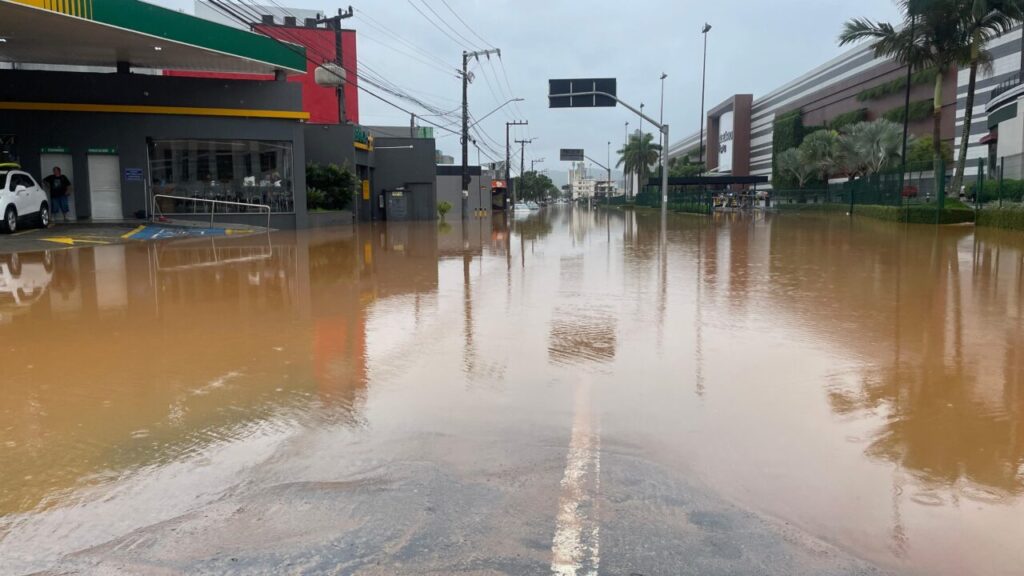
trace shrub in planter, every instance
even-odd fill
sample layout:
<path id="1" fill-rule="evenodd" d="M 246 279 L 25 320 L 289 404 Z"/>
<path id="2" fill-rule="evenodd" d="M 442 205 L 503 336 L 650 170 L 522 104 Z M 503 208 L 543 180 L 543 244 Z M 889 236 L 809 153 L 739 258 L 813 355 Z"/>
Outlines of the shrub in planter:
<path id="1" fill-rule="evenodd" d="M 445 201 L 438 202 L 437 208 L 438 214 L 442 221 L 444 221 L 446 214 L 451 210 L 452 206 L 449 202 Z"/>

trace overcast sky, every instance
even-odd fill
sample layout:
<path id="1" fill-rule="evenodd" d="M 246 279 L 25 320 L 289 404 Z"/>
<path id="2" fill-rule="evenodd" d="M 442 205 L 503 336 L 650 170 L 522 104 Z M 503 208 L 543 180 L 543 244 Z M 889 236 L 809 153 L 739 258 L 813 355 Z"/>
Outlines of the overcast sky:
<path id="1" fill-rule="evenodd" d="M 346 24 L 359 31 L 358 58 L 364 73 L 371 70 L 436 108 L 451 110 L 459 107 L 461 85 L 453 70 L 460 66 L 462 49 L 501 48 L 503 70 L 496 60 L 471 66 L 476 78 L 469 88 L 470 112 L 479 118 L 512 96 L 527 99 L 487 117 L 480 125 L 491 148 L 503 153 L 506 120 L 528 119 L 529 127 L 513 127 L 513 138 L 537 138 L 527 149 L 526 160 L 544 158 L 543 168 L 563 170 L 568 166 L 558 161 L 558 148 L 585 148 L 587 155 L 604 163 L 610 139 L 612 154 L 622 145 L 626 120 L 634 131 L 639 118 L 624 108 L 548 109 L 546 96 L 548 78 L 617 77 L 619 97 L 657 118 L 660 93 L 659 75 L 665 72 L 665 115 L 674 141 L 699 129 L 702 36 L 700 30 L 705 21 L 714 26 L 708 36 L 706 109 L 737 93 L 752 93 L 755 98 L 843 52 L 835 41 L 843 22 L 856 15 L 892 21 L 898 15 L 893 0 L 635 0 L 629 3 L 598 0 L 376 0 L 349 0 L 357 12 Z M 361 123 L 408 125 L 410 116 L 361 93 Z M 325 0 L 275 0 L 282 5 L 336 12 L 338 5 Z M 459 159 L 459 138 L 435 128 L 438 148 Z M 192 12 L 192 0 L 150 0 L 159 4 Z M 407 101 L 395 101 L 408 109 L 425 112 Z M 476 163 L 476 152 L 471 148 L 470 161 Z M 453 15 L 448 6 L 460 15 L 465 25 Z"/>

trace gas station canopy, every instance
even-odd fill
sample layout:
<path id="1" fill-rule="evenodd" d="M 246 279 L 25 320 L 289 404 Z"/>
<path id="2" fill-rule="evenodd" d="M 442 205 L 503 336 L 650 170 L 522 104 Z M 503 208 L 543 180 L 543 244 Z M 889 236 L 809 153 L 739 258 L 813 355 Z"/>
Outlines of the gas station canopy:
<path id="1" fill-rule="evenodd" d="M 119 62 L 142 68 L 269 74 L 277 70 L 299 73 L 307 71 L 304 47 L 279 42 L 271 38 L 206 20 L 136 0 L 0 0 L 0 62 L 114 67 Z"/>

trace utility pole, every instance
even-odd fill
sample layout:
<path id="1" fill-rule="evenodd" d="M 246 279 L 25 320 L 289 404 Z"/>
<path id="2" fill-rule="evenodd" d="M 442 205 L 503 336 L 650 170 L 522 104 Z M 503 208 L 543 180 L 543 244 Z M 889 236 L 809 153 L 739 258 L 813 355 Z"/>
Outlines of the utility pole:
<path id="1" fill-rule="evenodd" d="M 410 118 L 410 138 L 415 138 L 415 121 L 416 115 L 411 113 Z"/>
<path id="2" fill-rule="evenodd" d="M 471 58 L 479 59 L 481 55 L 488 57 L 492 54 L 497 54 L 500 58 L 500 49 L 489 49 L 480 51 L 468 52 L 463 50 L 462 61 L 462 132 L 461 136 L 462 152 L 462 219 L 467 218 L 468 198 L 470 179 L 468 164 L 469 125 L 468 110 L 468 85 L 471 79 L 468 69 L 468 63 Z"/>
<path id="3" fill-rule="evenodd" d="M 542 158 L 538 159 L 532 159 L 531 162 L 531 172 L 535 171 L 534 166 L 535 163 L 540 163 L 544 162 L 545 158 Z"/>
<path id="4" fill-rule="evenodd" d="M 517 201 L 517 190 L 521 183 L 525 169 L 525 144 L 532 143 L 535 138 L 527 140 L 515 140 L 515 142 L 521 144 L 521 159 L 520 176 L 513 191 L 513 208 Z"/>
<path id="5" fill-rule="evenodd" d="M 353 17 L 353 10 L 350 5 L 347 10 L 343 12 L 339 7 L 337 16 L 325 18 L 317 19 L 317 24 L 329 22 L 334 31 L 336 51 L 336 56 L 335 61 L 341 76 L 341 81 L 336 89 L 339 106 L 339 124 L 346 124 L 345 104 L 344 91 L 347 80 L 343 62 L 342 31 L 341 20 Z"/>
<path id="6" fill-rule="evenodd" d="M 528 125 L 528 121 L 514 121 L 512 122 L 506 122 L 506 156 L 505 171 L 506 191 L 511 184 L 510 163 L 510 150 L 509 131 L 509 127 L 513 125 Z"/>

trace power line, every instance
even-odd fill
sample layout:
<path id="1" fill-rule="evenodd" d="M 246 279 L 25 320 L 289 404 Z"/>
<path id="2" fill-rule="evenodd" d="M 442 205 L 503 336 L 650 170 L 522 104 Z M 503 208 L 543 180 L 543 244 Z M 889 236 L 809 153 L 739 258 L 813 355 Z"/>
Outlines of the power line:
<path id="1" fill-rule="evenodd" d="M 436 16 L 438 20 L 461 39 L 466 42 L 466 44 L 475 50 L 478 49 L 474 42 L 468 39 L 460 33 L 442 17 L 424 0 L 420 0 L 429 11 Z"/>
<path id="2" fill-rule="evenodd" d="M 414 115 L 414 113 L 399 105 L 373 92 L 358 84 L 353 80 L 345 76 L 341 80 L 346 83 L 352 85 L 373 97 L 409 115 Z M 228 6 L 226 1 L 218 0 L 210 0 L 217 8 L 230 17 L 234 18 L 244 25 L 251 25 L 250 21 L 246 19 L 245 15 L 237 12 Z M 264 34 L 264 35 L 292 51 L 303 56 L 307 61 L 318 65 L 320 64 L 308 56 L 305 50 L 271 36 Z M 426 123 L 446 131 L 457 134 L 457 132 L 446 127 L 428 120 L 421 119 Z M 247 4 L 244 2 L 231 2 L 234 4 Z"/>
<path id="3" fill-rule="evenodd" d="M 366 23 L 385 34 L 389 35 L 392 39 L 403 44 L 418 53 L 430 59 L 451 71 L 458 71 L 453 67 L 449 68 L 449 63 L 439 57 L 433 55 L 423 48 L 412 43 L 401 35 L 389 29 L 374 18 L 364 10 L 360 9 L 355 10 L 364 18 Z"/>
<path id="4" fill-rule="evenodd" d="M 475 32 L 475 30 L 465 22 L 457 12 L 450 6 L 446 0 L 442 0 L 442 2 L 455 17 L 475 36 L 482 42 L 485 47 L 490 48 L 494 47 L 485 39 Z"/>
<path id="5" fill-rule="evenodd" d="M 464 49 L 465 47 L 462 43 L 438 25 L 431 19 L 411 0 L 406 0 L 421 16 L 458 46 Z"/>

